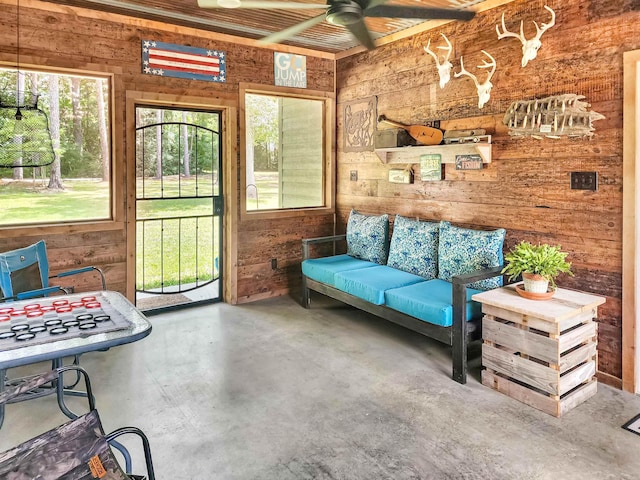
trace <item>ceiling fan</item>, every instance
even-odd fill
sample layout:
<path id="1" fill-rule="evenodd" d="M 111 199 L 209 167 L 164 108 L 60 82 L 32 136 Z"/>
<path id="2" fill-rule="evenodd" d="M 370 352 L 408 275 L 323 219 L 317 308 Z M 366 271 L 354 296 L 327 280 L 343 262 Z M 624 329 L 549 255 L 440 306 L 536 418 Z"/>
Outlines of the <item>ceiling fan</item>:
<path id="1" fill-rule="evenodd" d="M 375 17 L 417 19 L 431 20 L 436 19 L 469 20 L 474 17 L 475 12 L 450 9 L 406 6 L 402 5 L 385 5 L 386 0 L 327 0 L 327 4 L 314 4 L 280 1 L 256 0 L 198 0 L 198 5 L 202 8 L 290 9 L 322 9 L 327 11 L 318 15 L 261 39 L 262 43 L 278 43 L 326 20 L 332 24 L 346 27 L 361 44 L 371 50 L 375 48 L 374 41 L 364 21 L 364 17 Z"/>

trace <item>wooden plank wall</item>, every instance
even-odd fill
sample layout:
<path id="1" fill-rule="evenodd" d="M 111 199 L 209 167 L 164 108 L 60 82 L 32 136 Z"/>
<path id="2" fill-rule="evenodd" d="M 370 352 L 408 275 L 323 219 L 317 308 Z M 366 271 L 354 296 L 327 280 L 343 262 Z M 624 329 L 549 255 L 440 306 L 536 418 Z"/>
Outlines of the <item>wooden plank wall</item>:
<path id="1" fill-rule="evenodd" d="M 351 153 L 337 152 L 337 226 L 343 229 L 351 207 L 371 214 L 387 212 L 433 220 L 448 220 L 460 226 L 489 229 L 503 227 L 507 230 L 506 249 L 521 240 L 559 244 L 568 252 L 576 276 L 559 278 L 560 285 L 606 296 L 607 302 L 599 311 L 599 371 L 604 380 L 619 386 L 621 376 L 622 162 L 623 52 L 640 48 L 640 15 L 636 2 L 607 0 L 525 0 L 520 0 L 482 13 L 468 23 L 455 22 L 367 52 L 338 60 L 337 69 L 338 146 L 343 144 L 342 115 L 344 103 L 376 95 L 378 113 L 405 124 L 422 124 L 429 120 L 441 120 L 443 129 L 486 128 L 493 136 L 493 162 L 480 172 L 456 172 L 453 166 L 447 164 L 444 181 L 399 185 L 386 182 L 389 166 L 382 164 L 373 152 Z M 566 93 L 583 94 L 594 110 L 607 117 L 594 123 L 597 131 L 592 139 L 535 140 L 511 138 L 501 120 L 511 102 Z M 477 69 L 484 57 L 480 50 L 487 50 L 498 62 L 489 103 L 480 111 L 473 81 L 467 77 L 455 78 L 441 91 L 433 59 L 422 49 L 430 37 L 433 44 L 442 44 L 441 31 L 452 41 L 454 70 L 459 72 L 459 59 L 462 54 L 467 70 L 485 80 L 485 71 Z M 504 11 L 508 29 L 518 32 L 520 20 L 524 20 L 528 39 L 536 32 L 531 21 L 547 23 L 551 17 L 543 5 L 548 5 L 556 11 L 556 25 L 544 33 L 537 58 L 521 68 L 521 43 L 512 37 L 498 41 L 495 27 Z M 569 190 L 570 171 L 598 171 L 600 188 L 596 192 Z M 349 181 L 349 172 L 357 169 L 358 182 Z"/>
<path id="2" fill-rule="evenodd" d="M 125 92 L 134 91 L 179 96 L 214 97 L 235 101 L 237 106 L 239 82 L 273 84 L 273 51 L 230 41 L 229 37 L 192 29 L 30 0 L 22 0 L 20 4 L 20 54 L 22 63 L 55 68 L 68 68 L 110 73 L 114 75 L 114 149 L 116 157 L 116 183 L 134 189 L 136 179 L 126 178 L 124 164 L 135 160 L 125 157 Z M 299 281 L 300 238 L 330 234 L 333 230 L 333 214 L 301 220 L 296 218 L 273 221 L 241 221 L 239 212 L 231 212 L 238 217 L 235 237 L 226 239 L 226 248 L 238 254 L 228 263 L 239 270 L 233 292 L 225 292 L 225 297 L 233 302 L 284 294 Z M 127 209 L 125 192 L 123 188 L 115 199 L 118 216 L 114 222 L 48 227 L 0 229 L 0 252 L 45 239 L 53 272 L 86 265 L 96 265 L 105 270 L 109 288 L 125 293 L 127 283 L 134 280 L 126 277 L 126 261 L 127 235 L 125 213 Z M 171 43 L 223 50 L 227 55 L 227 83 L 211 83 L 145 75 L 141 73 L 141 39 L 156 39 Z M 16 6 L 12 0 L 0 0 L 0 60 L 16 65 Z M 330 92 L 334 90 L 334 62 L 332 58 L 307 56 L 308 88 Z M 86 279 L 81 289 L 99 288 L 99 284 Z M 238 179 L 230 179 L 227 184 L 236 187 L 227 191 L 237 192 Z M 272 257 L 278 258 L 278 268 L 272 271 L 270 261 Z M 229 159 L 238 163 L 238 157 Z"/>

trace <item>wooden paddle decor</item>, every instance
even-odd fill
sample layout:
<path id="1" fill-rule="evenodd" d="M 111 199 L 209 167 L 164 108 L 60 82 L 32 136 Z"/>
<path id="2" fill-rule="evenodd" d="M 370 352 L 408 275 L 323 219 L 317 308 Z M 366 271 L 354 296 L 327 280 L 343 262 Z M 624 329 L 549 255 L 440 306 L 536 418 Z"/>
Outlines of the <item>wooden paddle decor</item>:
<path id="1" fill-rule="evenodd" d="M 436 128 L 418 125 L 407 126 L 387 119 L 383 114 L 378 117 L 378 122 L 384 122 L 401 128 L 407 131 L 409 135 L 417 141 L 424 145 L 439 145 L 443 139 L 443 133 L 441 130 Z"/>

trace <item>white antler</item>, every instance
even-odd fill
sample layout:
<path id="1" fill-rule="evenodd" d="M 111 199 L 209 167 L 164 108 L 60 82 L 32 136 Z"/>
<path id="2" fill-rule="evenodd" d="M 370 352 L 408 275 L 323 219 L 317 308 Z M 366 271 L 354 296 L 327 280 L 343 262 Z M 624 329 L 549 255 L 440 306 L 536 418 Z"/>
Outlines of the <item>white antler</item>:
<path id="1" fill-rule="evenodd" d="M 448 46 L 438 46 L 437 49 L 445 50 L 446 52 L 443 60 L 441 63 L 437 54 L 430 49 L 430 38 L 427 45 L 423 49 L 432 56 L 435 60 L 440 80 L 439 84 L 441 89 L 450 81 L 450 72 L 453 66 L 449 59 L 452 52 L 452 46 L 447 37 L 442 32 L 441 34 Z"/>
<path id="2" fill-rule="evenodd" d="M 502 15 L 502 33 L 500 30 L 499 25 L 496 25 L 496 30 L 499 40 L 508 37 L 513 37 L 517 38 L 521 41 L 523 54 L 522 61 L 522 67 L 525 67 L 529 61 L 535 59 L 538 51 L 542 45 L 540 38 L 546 30 L 555 25 L 555 12 L 549 7 L 545 5 L 544 8 L 551 12 L 552 17 L 550 23 L 542 23 L 541 27 L 538 26 L 537 22 L 533 21 L 536 28 L 537 32 L 534 38 L 527 40 L 524 35 L 523 21 L 521 21 L 520 30 L 520 34 L 510 32 L 506 29 L 504 15 Z"/>
<path id="3" fill-rule="evenodd" d="M 472 78 L 477 88 L 479 101 L 478 104 L 478 108 L 482 109 L 485 104 L 487 103 L 490 98 L 490 94 L 492 86 L 491 79 L 496 69 L 496 61 L 489 53 L 484 50 L 481 52 L 488 56 L 491 61 L 483 60 L 483 64 L 477 67 L 480 68 L 492 68 L 486 79 L 482 84 L 478 82 L 476 75 L 472 74 L 465 69 L 463 63 L 463 58 L 461 55 L 460 59 L 461 71 L 457 73 L 454 72 L 454 77 L 458 78 L 463 75 L 468 76 Z"/>

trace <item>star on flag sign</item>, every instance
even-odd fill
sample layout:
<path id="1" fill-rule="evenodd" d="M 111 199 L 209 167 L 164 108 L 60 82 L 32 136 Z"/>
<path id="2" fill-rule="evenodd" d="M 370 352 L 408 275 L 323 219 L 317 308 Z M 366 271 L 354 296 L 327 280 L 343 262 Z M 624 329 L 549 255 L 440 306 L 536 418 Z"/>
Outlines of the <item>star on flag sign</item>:
<path id="1" fill-rule="evenodd" d="M 142 71 L 146 74 L 218 82 L 226 82 L 226 62 L 225 53 L 221 51 L 172 44 L 151 40 L 142 40 Z"/>

